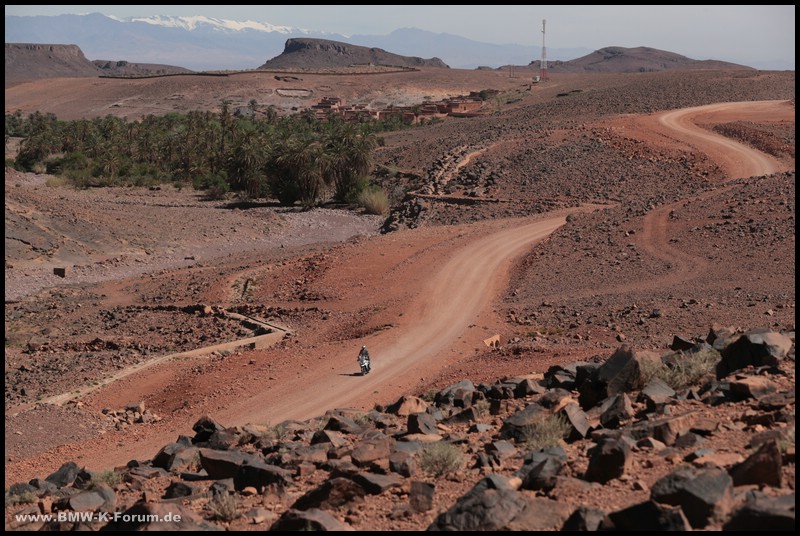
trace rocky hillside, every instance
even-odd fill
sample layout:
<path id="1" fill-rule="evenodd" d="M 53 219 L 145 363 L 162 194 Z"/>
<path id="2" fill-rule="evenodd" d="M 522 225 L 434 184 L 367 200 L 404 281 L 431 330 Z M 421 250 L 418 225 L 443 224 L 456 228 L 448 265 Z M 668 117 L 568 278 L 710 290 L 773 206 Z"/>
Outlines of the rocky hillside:
<path id="1" fill-rule="evenodd" d="M 386 66 L 410 68 L 432 67 L 441 68 L 449 68 L 440 58 L 425 59 L 418 57 L 410 57 L 391 53 L 379 48 L 373 48 L 358 46 L 336 41 L 305 38 L 287 39 L 283 53 L 262 65 L 259 69 L 284 69 L 289 68 L 312 69 L 337 68 L 368 64 Z"/>
<path id="2" fill-rule="evenodd" d="M 190 73 L 194 71 L 185 68 L 168 65 L 141 63 L 134 63 L 122 60 L 117 61 L 101 60 L 93 60 L 92 63 L 101 70 L 103 76 L 140 77 Z"/>
<path id="3" fill-rule="evenodd" d="M 63 77 L 130 76 L 154 76 L 193 72 L 182 67 L 167 65 L 139 63 L 124 61 L 96 60 L 91 61 L 87 59 L 80 47 L 76 45 L 5 43 L 5 87 L 9 87 L 25 82 L 41 79 Z"/>
<path id="4" fill-rule="evenodd" d="M 5 43 L 5 88 L 21 82 L 45 78 L 62 77 L 75 77 L 98 76 L 101 71 L 85 57 L 82 51 L 77 45 L 43 44 Z"/>
<path id="5" fill-rule="evenodd" d="M 246 530 L 254 525 L 272 530 L 761 530 L 793 530 L 795 525 L 794 334 L 760 330 L 743 331 L 716 325 L 703 337 L 674 339 L 668 352 L 641 351 L 624 344 L 611 354 L 552 368 L 545 373 L 475 385 L 469 379 L 420 396 L 403 396 L 394 403 L 365 412 L 338 408 L 309 421 L 227 427 L 204 415 L 193 425 L 193 436 L 181 435 L 149 459 L 131 461 L 125 466 L 93 474 L 71 460 L 46 477 L 14 484 L 6 490 L 6 530 Z M 141 402 L 104 413 L 120 427 L 147 427 L 157 418 Z M 91 520 L 75 514 L 89 511 Z"/>
<path id="6" fill-rule="evenodd" d="M 626 48 L 622 47 L 605 47 L 585 56 L 573 60 L 548 62 L 548 69 L 554 73 L 585 73 L 589 72 L 608 73 L 620 73 L 653 72 L 671 70 L 737 69 L 752 69 L 751 67 L 715 60 L 696 60 L 671 52 L 645 47 Z M 536 60 L 529 65 L 536 69 L 540 69 L 540 61 Z"/>

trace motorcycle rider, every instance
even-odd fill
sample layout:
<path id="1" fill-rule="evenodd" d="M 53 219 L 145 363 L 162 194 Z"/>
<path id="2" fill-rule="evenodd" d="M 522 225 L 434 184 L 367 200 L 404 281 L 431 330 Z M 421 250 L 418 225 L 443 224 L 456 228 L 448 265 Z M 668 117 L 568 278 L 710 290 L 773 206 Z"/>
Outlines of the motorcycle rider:
<path id="1" fill-rule="evenodd" d="M 364 344 L 361 349 L 358 355 L 357 360 L 362 370 L 362 374 L 366 375 L 370 371 L 371 367 L 369 352 Z"/>

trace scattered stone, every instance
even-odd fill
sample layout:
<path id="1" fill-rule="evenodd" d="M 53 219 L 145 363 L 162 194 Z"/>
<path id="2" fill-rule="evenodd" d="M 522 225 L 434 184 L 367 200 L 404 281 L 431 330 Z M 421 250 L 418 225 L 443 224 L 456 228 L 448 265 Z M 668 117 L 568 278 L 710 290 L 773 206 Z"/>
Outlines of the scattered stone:
<path id="1" fill-rule="evenodd" d="M 398 415 L 398 416 L 405 417 L 415 413 L 425 413 L 429 405 L 427 402 L 417 397 L 408 395 L 404 395 L 396 402 L 390 405 L 386 408 L 386 412 Z"/>
<path id="2" fill-rule="evenodd" d="M 433 502 L 435 495 L 435 485 L 431 483 L 419 481 L 411 481 L 409 499 L 411 508 L 417 512 L 427 512 L 433 509 Z"/>
<path id="3" fill-rule="evenodd" d="M 716 468 L 705 469 L 681 468 L 659 479 L 653 486 L 651 492 L 651 499 L 656 502 L 680 507 L 693 528 L 703 528 L 713 521 L 723 519 L 731 509 L 733 505 L 733 481 L 726 471 Z"/>
<path id="4" fill-rule="evenodd" d="M 190 485 L 182 482 L 172 482 L 165 491 L 163 498 L 166 499 L 172 499 L 180 497 L 188 497 L 197 493 L 197 489 Z"/>
<path id="5" fill-rule="evenodd" d="M 604 521 L 601 530 L 635 531 L 690 531 L 691 527 L 680 507 L 675 507 L 659 504 L 653 501 L 647 501 L 610 513 Z"/>
<path id="6" fill-rule="evenodd" d="M 60 488 L 65 487 L 73 483 L 77 476 L 80 470 L 79 466 L 74 462 L 70 461 L 65 463 L 59 467 L 59 469 L 45 478 L 45 481 L 49 482 Z"/>
<path id="7" fill-rule="evenodd" d="M 338 520 L 326 511 L 315 508 L 311 508 L 305 511 L 292 509 L 288 510 L 276 521 L 270 527 L 269 531 L 350 531 L 354 530 L 351 526 Z"/>
<path id="8" fill-rule="evenodd" d="M 604 511 L 595 508 L 585 507 L 581 506 L 572 513 L 561 528 L 561 531 L 598 531 L 606 515 Z"/>
<path id="9" fill-rule="evenodd" d="M 764 484 L 780 488 L 782 484 L 782 462 L 780 449 L 776 440 L 764 442 L 755 453 L 751 454 L 747 459 L 731 468 L 729 472 L 733 479 L 734 485 L 739 486 L 749 484 Z"/>
<path id="10" fill-rule="evenodd" d="M 593 482 L 605 483 L 621 476 L 629 469 L 632 463 L 631 450 L 627 443 L 621 439 L 617 440 L 610 438 L 605 438 L 597 445 L 589 451 L 589 464 L 585 476 L 586 479 Z"/>
<path id="11" fill-rule="evenodd" d="M 795 531 L 795 510 L 796 504 L 794 491 L 790 494 L 777 497 L 769 497 L 760 492 L 750 493 L 744 505 L 733 513 L 730 518 L 723 526 L 723 530 L 730 531 Z"/>
<path id="12" fill-rule="evenodd" d="M 723 378 L 734 372 L 749 366 L 759 367 L 764 365 L 775 366 L 788 355 L 793 345 L 792 340 L 785 335 L 766 329 L 759 329 L 746 332 L 734 342 L 724 348 L 721 352 L 722 358 L 717 365 L 717 378 Z"/>
<path id="13" fill-rule="evenodd" d="M 307 492 L 295 501 L 291 506 L 292 509 L 301 510 L 307 510 L 315 508 L 329 509 L 336 508 L 349 504 L 356 504 L 362 502 L 366 494 L 365 489 L 360 485 L 351 479 L 343 477 L 336 477 L 325 481 L 319 486 Z"/>

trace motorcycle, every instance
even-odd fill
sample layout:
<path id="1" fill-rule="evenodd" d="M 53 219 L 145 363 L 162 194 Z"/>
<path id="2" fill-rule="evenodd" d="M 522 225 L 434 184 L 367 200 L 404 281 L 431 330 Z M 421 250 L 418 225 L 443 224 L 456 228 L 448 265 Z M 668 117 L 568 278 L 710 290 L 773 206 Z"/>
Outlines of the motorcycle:
<path id="1" fill-rule="evenodd" d="M 370 362 L 368 359 L 360 361 L 361 372 L 363 376 L 369 373 L 371 369 Z"/>

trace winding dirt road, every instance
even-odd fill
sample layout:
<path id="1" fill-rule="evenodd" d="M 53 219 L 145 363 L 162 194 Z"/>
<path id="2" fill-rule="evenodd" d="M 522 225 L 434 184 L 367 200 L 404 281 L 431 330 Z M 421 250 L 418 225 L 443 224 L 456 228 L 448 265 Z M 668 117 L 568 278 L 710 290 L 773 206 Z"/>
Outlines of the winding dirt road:
<path id="1" fill-rule="evenodd" d="M 497 321 L 490 305 L 507 283 L 510 268 L 517 259 L 566 222 L 567 211 L 532 219 L 477 224 L 463 247 L 443 244 L 436 263 L 426 265 L 432 270 L 424 274 L 414 267 L 416 289 L 403 289 L 411 298 L 395 312 L 392 328 L 369 335 L 359 341 L 325 342 L 308 349 L 294 367 L 283 368 L 281 377 L 256 377 L 252 368 L 221 368 L 213 403 L 167 415 L 164 421 L 147 430 L 129 430 L 125 435 L 109 434 L 78 444 L 66 445 L 28 459 L 7 463 L 7 482 L 36 477 L 66 459 L 79 459 L 87 468 L 95 470 L 125 463 L 132 458 L 148 458 L 178 434 L 188 432 L 201 411 L 213 412 L 212 416 L 227 426 L 251 422 L 274 423 L 287 419 L 308 419 L 336 407 L 369 408 L 376 402 L 407 392 L 425 376 L 468 353 L 477 351 L 487 333 L 473 327 Z M 753 149 L 695 125 L 701 123 L 786 113 L 784 101 L 718 104 L 629 119 L 629 134 L 635 135 L 635 129 L 645 129 L 650 140 L 659 136 L 710 156 L 731 178 L 769 174 L 789 167 Z M 182 396 L 188 367 L 184 364 L 173 363 L 151 368 L 140 378 L 127 378 L 118 385 L 92 395 L 91 406 L 100 406 L 121 400 L 121 393 L 136 393 L 139 398 L 157 397 L 159 393 L 169 393 L 174 398 Z M 670 207 L 660 207 L 645 219 L 645 231 L 639 239 L 648 253 L 660 258 L 665 254 L 683 264 L 679 277 L 689 277 L 703 266 L 687 253 L 670 250 L 663 226 Z M 357 374 L 356 353 L 361 344 L 367 344 L 373 357 L 373 372 L 364 378 Z M 396 278 L 394 285 L 408 284 L 409 276 Z M 380 300 L 381 288 L 370 291 Z"/>

